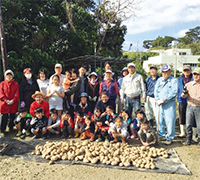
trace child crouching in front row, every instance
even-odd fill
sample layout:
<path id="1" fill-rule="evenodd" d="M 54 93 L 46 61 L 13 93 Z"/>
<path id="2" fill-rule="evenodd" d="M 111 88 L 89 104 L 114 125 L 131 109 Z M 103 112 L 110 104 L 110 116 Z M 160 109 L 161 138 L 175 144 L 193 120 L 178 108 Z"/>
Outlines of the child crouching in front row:
<path id="1" fill-rule="evenodd" d="M 112 143 L 116 143 L 114 142 L 122 141 L 122 143 L 125 143 L 126 142 L 126 138 L 128 134 L 127 128 L 127 124 L 123 121 L 122 117 L 118 116 L 117 118 L 116 116 L 115 122 L 109 129 L 108 133 L 111 134 L 114 139 L 114 140 L 110 142 Z"/>
<path id="2" fill-rule="evenodd" d="M 34 112 L 36 117 L 33 117 L 30 123 L 31 127 L 31 131 L 35 136 L 35 138 L 44 137 L 46 137 L 43 135 L 45 135 L 47 130 L 46 129 L 48 121 L 48 118 L 44 115 L 43 114 L 43 109 L 39 107 L 35 109 Z"/>
<path id="3" fill-rule="evenodd" d="M 95 124 L 95 137 L 97 138 L 96 142 L 97 141 L 99 142 L 103 140 L 105 141 L 109 141 L 109 133 L 108 135 L 109 126 L 105 125 L 105 119 L 104 117 L 100 117 L 96 119 L 95 122 L 96 126 Z"/>
<path id="4" fill-rule="evenodd" d="M 60 118 L 58 117 L 58 113 L 56 109 L 54 108 L 50 110 L 50 116 L 48 122 L 47 131 L 48 129 L 47 133 L 47 137 L 51 137 L 50 136 L 55 134 L 55 135 L 59 137 L 60 133 Z"/>
<path id="5" fill-rule="evenodd" d="M 75 137 L 74 135 L 75 138 L 79 137 L 79 136 L 81 133 L 84 123 L 84 119 L 82 115 L 83 114 L 77 113 L 75 115 L 75 125 L 74 129 Z"/>
<path id="6" fill-rule="evenodd" d="M 68 138 L 68 137 L 70 138 L 74 136 L 74 129 L 73 131 L 74 126 L 73 121 L 68 111 L 64 111 L 61 117 L 61 121 L 60 125 L 62 133 L 62 138 Z"/>
<path id="7" fill-rule="evenodd" d="M 155 130 L 150 126 L 149 126 L 148 122 L 149 123 L 146 118 L 144 118 L 140 120 L 140 127 L 141 125 L 139 132 L 138 130 L 138 135 L 142 144 L 142 145 L 147 146 L 153 145 L 157 142 L 157 138 Z"/>
<path id="8" fill-rule="evenodd" d="M 26 108 L 25 107 L 21 107 L 20 109 L 19 107 L 18 114 L 18 115 L 14 121 L 14 123 L 18 131 L 18 134 L 17 132 L 16 137 L 20 137 L 22 139 L 26 137 L 24 136 L 29 136 L 30 134 L 30 122 L 32 118 L 32 116 L 28 113 Z"/>
<path id="9" fill-rule="evenodd" d="M 91 121 L 91 117 L 89 115 L 85 115 L 85 124 L 84 122 L 83 127 L 81 135 L 81 140 L 83 140 L 89 138 L 90 138 L 90 141 L 94 141 L 95 138 L 94 133 L 95 129 L 95 125 L 94 122 Z"/>

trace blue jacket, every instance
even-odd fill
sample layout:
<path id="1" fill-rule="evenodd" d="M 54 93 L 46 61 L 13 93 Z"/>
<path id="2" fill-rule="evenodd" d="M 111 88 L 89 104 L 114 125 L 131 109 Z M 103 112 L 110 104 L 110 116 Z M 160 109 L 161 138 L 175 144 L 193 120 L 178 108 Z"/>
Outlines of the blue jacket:
<path id="1" fill-rule="evenodd" d="M 181 96 L 184 86 L 183 79 L 184 75 L 181 75 L 178 79 L 178 86 L 177 101 L 180 103 L 187 103 L 187 98 L 182 98 Z M 192 74 L 191 76 L 191 82 L 193 79 Z"/>
<path id="2" fill-rule="evenodd" d="M 150 97 L 154 98 L 154 91 L 155 85 L 157 81 L 158 77 L 159 78 L 158 74 L 155 79 L 151 79 L 153 78 L 150 76 L 145 80 L 146 88 L 146 96 L 150 96 Z"/>
<path id="3" fill-rule="evenodd" d="M 171 76 L 166 80 L 162 77 L 159 78 L 156 83 L 154 92 L 155 98 L 156 101 L 162 99 L 166 100 L 165 101 L 164 104 L 170 102 L 174 101 L 175 103 L 176 94 L 177 96 L 178 87 L 178 83 L 177 79 L 176 79 L 172 76 Z"/>

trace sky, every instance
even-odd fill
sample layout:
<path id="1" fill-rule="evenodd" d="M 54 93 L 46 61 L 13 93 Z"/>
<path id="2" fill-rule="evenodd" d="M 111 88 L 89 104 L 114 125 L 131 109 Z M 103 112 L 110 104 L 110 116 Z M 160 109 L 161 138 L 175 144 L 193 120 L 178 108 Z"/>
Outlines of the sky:
<path id="1" fill-rule="evenodd" d="M 131 43 L 133 44 L 130 51 L 143 51 L 145 50 L 142 46 L 144 40 L 152 40 L 160 36 L 162 37 L 167 36 L 171 36 L 176 38 L 183 37 L 188 30 L 197 27 L 195 26 L 200 26 L 200 0 L 143 0 L 139 5 L 139 10 L 135 10 L 136 17 L 131 18 L 123 23 L 127 26 L 127 33 L 125 37 L 125 41 L 123 45 L 123 50 L 128 51 Z"/>

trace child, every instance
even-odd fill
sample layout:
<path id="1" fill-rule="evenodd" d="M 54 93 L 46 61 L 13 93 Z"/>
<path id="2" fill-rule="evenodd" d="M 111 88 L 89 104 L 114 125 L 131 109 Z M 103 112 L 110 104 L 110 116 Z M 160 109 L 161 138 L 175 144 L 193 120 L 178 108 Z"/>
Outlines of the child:
<path id="1" fill-rule="evenodd" d="M 81 136 L 81 140 L 83 140 L 87 138 L 90 138 L 90 141 L 94 141 L 94 133 L 95 127 L 94 122 L 91 122 L 91 117 L 89 115 L 85 115 L 85 122 L 83 126 Z"/>
<path id="2" fill-rule="evenodd" d="M 143 110 L 139 110 L 137 111 L 136 112 L 136 116 L 137 117 L 133 118 L 133 120 L 130 125 L 131 136 L 130 137 L 131 139 L 135 139 L 138 135 L 138 132 L 140 128 L 140 120 L 141 120 L 146 117 L 146 116 Z"/>
<path id="3" fill-rule="evenodd" d="M 109 129 L 108 133 L 111 134 L 114 139 L 115 140 L 111 141 L 111 143 L 118 142 L 120 140 L 121 140 L 123 144 L 124 143 L 127 141 L 125 141 L 128 134 L 127 130 L 127 126 L 125 122 L 123 122 L 123 120 L 119 115 L 117 118 L 116 116 L 115 122 Z"/>
<path id="4" fill-rule="evenodd" d="M 82 92 L 80 96 L 80 102 L 76 109 L 76 111 L 80 113 L 85 114 L 91 115 L 91 112 L 90 107 L 87 100 L 88 96 L 87 93 L 83 92 Z"/>
<path id="5" fill-rule="evenodd" d="M 97 107 L 96 107 L 94 111 L 94 113 L 91 117 L 91 119 L 94 123 L 95 119 L 96 119 L 100 118 L 101 114 L 101 109 Z"/>
<path id="6" fill-rule="evenodd" d="M 113 107 L 109 105 L 109 106 L 106 107 L 106 111 L 100 116 L 105 116 L 105 124 L 109 125 L 107 126 L 112 126 L 114 124 L 114 120 L 116 117 L 116 115 L 114 113 L 114 108 Z"/>
<path id="7" fill-rule="evenodd" d="M 47 96 L 45 97 L 49 97 L 49 109 L 53 109 L 54 107 L 58 112 L 58 116 L 61 117 L 61 115 L 63 108 L 64 89 L 63 88 L 60 84 L 59 86 L 60 80 L 60 79 L 58 75 L 54 75 L 52 78 L 52 83 L 47 89 Z"/>
<path id="8" fill-rule="evenodd" d="M 139 137 L 142 144 L 142 145 L 147 146 L 155 144 L 157 141 L 155 130 L 148 125 L 148 122 L 146 118 L 144 118 L 140 120 L 140 122 L 141 126 L 139 131 L 138 132 Z"/>
<path id="9" fill-rule="evenodd" d="M 47 131 L 48 129 L 48 135 L 47 137 L 51 136 L 52 134 L 56 134 L 58 137 L 60 133 L 60 117 L 59 119 L 58 114 L 56 110 L 57 109 L 51 109 L 50 112 L 50 116 L 48 122 Z"/>
<path id="10" fill-rule="evenodd" d="M 30 122 L 32 118 L 32 116 L 28 113 L 26 108 L 25 107 L 21 107 L 20 109 L 19 107 L 18 114 L 18 115 L 14 121 L 14 123 L 18 131 L 18 134 L 17 132 L 16 137 L 20 137 L 22 139 L 26 137 L 24 136 L 29 136 L 30 134 L 29 129 L 30 131 Z"/>
<path id="11" fill-rule="evenodd" d="M 109 133 L 108 135 L 109 126 L 106 126 L 104 123 L 104 118 L 102 117 L 100 117 L 96 119 L 95 122 L 96 122 L 95 129 L 95 137 L 98 139 L 95 141 L 101 142 L 99 141 L 106 140 L 104 141 L 109 141 Z"/>
<path id="12" fill-rule="evenodd" d="M 73 80 L 72 82 L 71 77 L 71 73 L 69 71 L 65 71 L 65 77 L 63 81 L 63 85 L 64 91 L 68 90 L 70 88 L 71 84 L 77 81 L 78 79 L 77 80 Z M 73 106 L 77 106 L 76 105 L 74 102 L 74 95 L 73 93 L 70 97 L 70 99 L 71 103 L 69 103 Z"/>
<path id="13" fill-rule="evenodd" d="M 76 113 L 75 122 L 74 133 L 75 131 L 75 138 L 77 138 L 81 132 L 82 128 L 83 128 L 84 120 L 84 119 L 81 113 Z"/>
<path id="14" fill-rule="evenodd" d="M 69 138 L 73 136 L 74 134 L 74 130 L 73 132 L 74 126 L 73 121 L 68 111 L 64 111 L 61 117 L 61 121 L 60 125 L 62 133 L 62 138 L 66 138 L 69 137 Z"/>
<path id="15" fill-rule="evenodd" d="M 127 124 L 127 128 L 130 124 L 131 122 L 131 119 L 129 118 L 127 110 L 122 110 L 119 116 L 122 117 L 123 121 Z"/>
<path id="16" fill-rule="evenodd" d="M 48 121 L 47 117 L 44 115 L 43 114 L 43 109 L 39 107 L 40 108 L 36 108 L 34 111 L 36 117 L 33 117 L 30 123 L 31 127 L 32 125 L 31 131 L 35 136 L 35 138 L 44 137 L 45 139 L 46 130 L 47 132 L 46 128 Z"/>

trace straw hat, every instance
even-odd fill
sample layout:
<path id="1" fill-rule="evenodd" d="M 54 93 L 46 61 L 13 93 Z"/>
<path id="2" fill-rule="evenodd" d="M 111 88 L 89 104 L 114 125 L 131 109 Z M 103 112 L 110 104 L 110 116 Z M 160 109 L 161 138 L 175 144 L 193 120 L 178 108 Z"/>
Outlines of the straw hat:
<path id="1" fill-rule="evenodd" d="M 36 91 L 32 96 L 32 97 L 34 100 L 37 95 L 41 95 L 42 97 L 43 98 L 44 98 L 44 94 L 42 92 Z"/>

